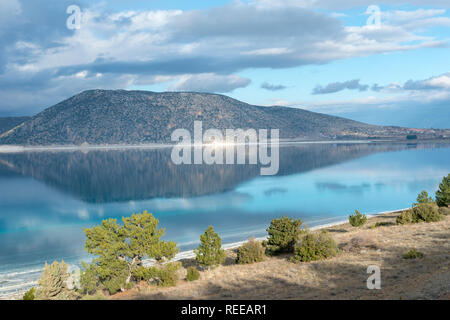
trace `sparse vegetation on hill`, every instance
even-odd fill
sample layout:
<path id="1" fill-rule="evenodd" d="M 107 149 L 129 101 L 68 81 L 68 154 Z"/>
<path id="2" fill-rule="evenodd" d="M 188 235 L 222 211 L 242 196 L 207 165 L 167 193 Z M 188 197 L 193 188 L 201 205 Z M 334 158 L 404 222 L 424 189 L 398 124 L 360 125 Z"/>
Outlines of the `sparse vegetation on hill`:
<path id="1" fill-rule="evenodd" d="M 187 281 L 195 281 L 199 279 L 200 277 L 200 272 L 194 267 L 192 266 L 187 269 L 186 278 Z"/>
<path id="2" fill-rule="evenodd" d="M 358 210 L 355 210 L 355 213 L 350 215 L 349 218 L 349 223 L 354 227 L 359 227 L 365 224 L 367 220 L 367 218 L 365 214 L 361 214 Z"/>
<path id="3" fill-rule="evenodd" d="M 245 243 L 240 247 L 238 248 L 237 252 L 236 263 L 241 264 L 250 264 L 263 261 L 265 257 L 265 249 L 262 245 L 261 242 L 257 241 L 253 238 L 251 238 Z"/>
<path id="4" fill-rule="evenodd" d="M 426 191 L 422 191 L 418 196 L 416 201 L 411 209 L 403 211 L 396 219 L 397 224 L 405 224 L 425 222 L 436 222 L 442 220 L 447 212 L 446 207 L 443 207 L 444 209 L 439 208 L 433 200 Z M 437 195 L 439 191 L 436 193 L 436 197 L 438 197 Z"/>
<path id="5" fill-rule="evenodd" d="M 22 123 L 22 125 L 9 132 L 0 135 L 0 144 L 33 145 L 79 145 L 87 143 L 92 145 L 107 144 L 134 144 L 170 142 L 171 133 L 177 128 L 193 129 L 193 121 L 201 120 L 205 130 L 211 128 L 222 130 L 236 128 L 246 129 L 250 128 L 279 129 L 281 139 L 313 139 L 317 140 L 332 139 L 361 139 L 395 137 L 405 139 L 411 130 L 407 128 L 375 126 L 347 119 L 308 111 L 297 108 L 279 107 L 267 107 L 250 105 L 223 95 L 203 93 L 173 92 L 158 93 L 142 91 L 108 90 L 89 90 L 76 95 L 49 108 Z M 437 138 L 450 135 L 450 130 L 429 130 L 423 129 L 417 138 Z"/>
<path id="6" fill-rule="evenodd" d="M 325 259 L 336 256 L 339 251 L 338 247 L 336 243 L 327 231 L 321 231 L 317 233 L 308 232 L 299 239 L 296 244 L 294 248 L 294 255 L 291 259 L 292 262 L 307 262 Z"/>
<path id="7" fill-rule="evenodd" d="M 294 220 L 291 218 L 285 217 L 277 219 L 273 219 L 268 229 L 267 228 L 268 235 L 268 239 L 262 243 L 266 248 L 267 254 L 272 255 L 282 253 L 293 252 L 295 244 L 302 232 L 300 228 L 302 224 L 302 221 L 298 219 Z"/>
<path id="8" fill-rule="evenodd" d="M 30 117 L 0 117 L 0 135 L 10 130 L 24 122 L 30 119 Z"/>
<path id="9" fill-rule="evenodd" d="M 416 250 L 416 249 L 412 249 L 403 255 L 404 260 L 405 259 L 412 259 L 423 258 L 424 256 L 425 255 L 421 252 Z"/>
<path id="10" fill-rule="evenodd" d="M 196 255 L 196 259 L 199 264 L 203 266 L 208 268 L 213 267 L 219 265 L 224 262 L 226 257 L 225 252 L 222 248 L 222 241 L 218 234 L 214 230 L 213 226 L 209 226 L 203 235 L 200 236 L 200 240 L 201 242 L 198 248 L 194 251 Z"/>

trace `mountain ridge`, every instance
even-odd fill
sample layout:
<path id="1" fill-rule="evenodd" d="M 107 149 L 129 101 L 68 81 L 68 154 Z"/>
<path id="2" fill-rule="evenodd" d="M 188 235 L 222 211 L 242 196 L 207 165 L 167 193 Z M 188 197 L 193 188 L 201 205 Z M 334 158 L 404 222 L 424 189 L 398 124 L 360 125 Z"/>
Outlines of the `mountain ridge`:
<path id="1" fill-rule="evenodd" d="M 255 106 L 221 94 L 190 92 L 161 92 L 93 89 L 84 91 L 48 108 L 6 132 L 0 133 L 0 145 L 80 145 L 84 144 L 95 145 L 111 145 L 161 143 L 169 143 L 171 134 L 175 129 L 182 128 L 192 131 L 194 121 L 203 121 L 203 129 L 215 128 L 220 130 L 241 128 L 242 129 L 280 129 L 280 138 L 290 140 L 364 139 L 373 138 L 403 138 L 414 133 L 419 139 L 450 137 L 450 130 L 413 129 L 388 126 L 378 126 L 347 119 L 295 108 L 276 106 Z"/>
<path id="2" fill-rule="evenodd" d="M 2 134 L 14 128 L 24 122 L 30 119 L 32 117 L 24 116 L 18 116 L 16 117 L 0 117 L 0 134 Z"/>

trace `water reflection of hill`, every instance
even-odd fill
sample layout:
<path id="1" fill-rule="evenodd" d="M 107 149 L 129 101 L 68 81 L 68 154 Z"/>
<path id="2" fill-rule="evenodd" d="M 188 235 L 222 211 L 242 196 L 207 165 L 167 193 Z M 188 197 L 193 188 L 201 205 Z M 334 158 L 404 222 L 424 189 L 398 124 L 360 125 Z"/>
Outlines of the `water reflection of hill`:
<path id="1" fill-rule="evenodd" d="M 172 163 L 169 149 L 159 150 L 93 151 L 87 153 L 77 152 L 37 152 L 10 154 L 0 154 L 0 177 L 15 174 L 32 177 L 87 202 L 96 203 L 149 199 L 159 197 L 190 197 L 218 193 L 233 189 L 237 185 L 259 175 L 260 171 L 258 165 L 212 165 L 185 165 L 177 166 Z M 286 175 L 308 171 L 358 158 L 374 153 L 416 148 L 436 147 L 436 145 L 422 145 L 414 146 L 403 144 L 309 144 L 280 148 L 280 166 L 279 175 Z"/>

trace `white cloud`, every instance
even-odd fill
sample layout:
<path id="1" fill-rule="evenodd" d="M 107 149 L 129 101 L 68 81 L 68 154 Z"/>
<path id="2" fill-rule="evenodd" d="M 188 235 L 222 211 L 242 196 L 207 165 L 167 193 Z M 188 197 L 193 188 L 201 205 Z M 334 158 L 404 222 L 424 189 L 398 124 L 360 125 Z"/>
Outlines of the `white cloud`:
<path id="1" fill-rule="evenodd" d="M 278 55 L 287 54 L 292 52 L 293 51 L 287 48 L 262 48 L 264 49 L 260 49 L 244 52 L 243 52 L 240 54 L 247 55 Z"/>
<path id="2" fill-rule="evenodd" d="M 437 88 L 441 88 L 450 90 L 450 73 L 448 74 L 443 75 L 427 80 L 426 82 L 429 86 Z"/>
<path id="3" fill-rule="evenodd" d="M 279 105 L 303 108 L 313 111 L 334 114 L 346 113 L 358 111 L 362 111 L 369 106 L 380 109 L 396 108 L 400 105 L 407 109 L 409 104 L 415 106 L 423 104 L 438 104 L 443 102 L 450 103 L 450 72 L 427 79 L 414 81 L 410 80 L 404 83 L 394 82 L 385 86 L 376 86 L 380 89 L 375 91 L 382 93 L 377 95 L 369 94 L 364 97 L 337 100 L 315 101 L 288 101 L 284 100 L 278 101 L 270 101 L 275 105 Z M 341 89 L 345 87 L 350 81 L 334 84 L 331 88 L 336 88 L 337 86 Z"/>
<path id="4" fill-rule="evenodd" d="M 250 84 L 251 80 L 249 79 L 234 75 L 219 75 L 208 73 L 207 74 L 189 75 L 182 76 L 176 84 L 170 87 L 170 90 L 179 91 L 189 91 L 210 92 L 214 92 L 221 93 L 230 92 L 238 88 L 245 87 Z"/>

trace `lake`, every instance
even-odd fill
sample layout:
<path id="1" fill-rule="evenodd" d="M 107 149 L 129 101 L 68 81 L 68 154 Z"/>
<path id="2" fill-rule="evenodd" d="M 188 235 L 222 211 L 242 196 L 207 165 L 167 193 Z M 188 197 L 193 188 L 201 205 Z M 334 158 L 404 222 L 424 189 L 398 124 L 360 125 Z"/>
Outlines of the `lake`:
<path id="1" fill-rule="evenodd" d="M 298 218 L 311 227 L 344 220 L 356 209 L 368 214 L 409 207 L 422 189 L 433 195 L 442 177 L 450 172 L 450 144 L 362 143 L 321 143 L 286 146 L 280 148 L 280 168 L 277 176 L 260 176 L 259 165 L 175 165 L 171 162 L 170 149 L 154 149 L 48 152 L 0 153 L 0 297 L 29 288 L 39 276 L 44 263 L 62 259 L 73 265 L 79 265 L 81 260 L 89 258 L 83 249 L 84 239 L 82 228 L 94 226 L 107 218 L 119 218 L 147 210 L 155 215 L 166 230 L 165 240 L 176 240 L 182 252 L 198 246 L 199 236 L 211 224 L 226 244 L 242 241 L 252 236 L 263 237 L 271 219 L 285 215 Z"/>

